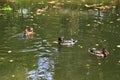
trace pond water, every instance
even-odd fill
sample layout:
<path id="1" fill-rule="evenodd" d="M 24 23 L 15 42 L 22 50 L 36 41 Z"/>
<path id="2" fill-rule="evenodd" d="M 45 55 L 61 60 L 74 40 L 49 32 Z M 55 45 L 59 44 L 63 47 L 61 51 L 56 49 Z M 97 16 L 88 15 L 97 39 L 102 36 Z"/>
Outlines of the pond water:
<path id="1" fill-rule="evenodd" d="M 117 10 L 113 8 L 105 10 L 93 9 L 83 9 L 74 5 L 68 5 L 64 6 L 63 2 L 61 7 L 60 3 L 55 4 L 50 4 L 52 3 L 47 4 L 39 3 L 33 2 L 35 3 L 23 4 L 21 3 L 20 5 L 16 4 L 11 4 L 10 9 L 6 10 L 0 10 L 0 37 L 1 35 L 0 44 L 0 80 L 119 80 L 120 78 L 120 22 L 120 14 L 119 7 Z M 88 48 L 95 49 L 99 49 L 106 48 L 110 53 L 108 57 L 103 59 L 104 58 L 98 58 L 95 56 L 88 53 Z M 66 39 L 74 39 L 79 41 L 75 45 L 70 47 L 66 46 L 61 46 L 57 44 L 58 37 L 63 37 Z M 26 26 L 32 26 L 34 29 L 34 37 L 31 39 L 27 39 L 23 36 L 23 32 Z"/>

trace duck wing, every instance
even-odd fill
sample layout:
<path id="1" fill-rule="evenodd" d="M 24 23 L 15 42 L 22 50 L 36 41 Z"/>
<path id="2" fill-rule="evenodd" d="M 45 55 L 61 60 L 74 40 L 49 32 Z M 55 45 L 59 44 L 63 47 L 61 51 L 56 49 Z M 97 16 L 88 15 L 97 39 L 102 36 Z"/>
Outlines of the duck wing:
<path id="1" fill-rule="evenodd" d="M 101 54 L 101 51 L 95 50 L 88 50 L 89 53 L 94 54 Z"/>
<path id="2" fill-rule="evenodd" d="M 94 50 L 93 53 L 96 54 L 101 54 L 103 52 L 96 50 Z"/>
<path id="3" fill-rule="evenodd" d="M 70 43 L 74 41 L 68 40 L 64 40 L 65 43 Z"/>
<path id="4" fill-rule="evenodd" d="M 76 40 L 64 40 L 64 43 L 72 43 L 74 44 L 78 41 Z"/>

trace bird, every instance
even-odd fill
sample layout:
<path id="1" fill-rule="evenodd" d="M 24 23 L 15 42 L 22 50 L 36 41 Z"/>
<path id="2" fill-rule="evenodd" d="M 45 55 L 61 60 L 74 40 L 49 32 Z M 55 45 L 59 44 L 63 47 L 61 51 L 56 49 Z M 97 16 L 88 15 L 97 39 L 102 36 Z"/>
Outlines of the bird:
<path id="1" fill-rule="evenodd" d="M 103 48 L 102 50 L 96 50 L 90 49 L 87 51 L 91 54 L 95 55 L 95 56 L 104 58 L 108 56 L 109 52 L 108 53 L 107 49 Z"/>
<path id="2" fill-rule="evenodd" d="M 24 35 L 26 38 L 33 38 L 33 36 L 34 32 L 32 27 L 28 28 L 28 26 L 25 30 Z"/>
<path id="3" fill-rule="evenodd" d="M 77 40 L 72 40 L 74 39 L 68 40 L 64 40 L 64 38 L 63 37 L 59 37 L 58 40 L 58 44 L 61 45 L 68 46 L 72 46 L 77 43 Z"/>

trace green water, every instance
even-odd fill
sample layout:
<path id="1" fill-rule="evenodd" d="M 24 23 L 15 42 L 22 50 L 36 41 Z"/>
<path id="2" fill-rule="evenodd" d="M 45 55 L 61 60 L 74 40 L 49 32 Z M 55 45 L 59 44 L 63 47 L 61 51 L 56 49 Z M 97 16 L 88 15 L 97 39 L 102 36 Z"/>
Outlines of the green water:
<path id="1" fill-rule="evenodd" d="M 10 4 L 12 9 L 7 11 L 3 10 L 0 10 L 0 37 L 1 35 L 0 42 L 0 80 L 119 80 L 120 76 L 120 48 L 119 50 L 120 44 L 120 14 L 119 7 L 117 10 L 113 8 L 108 10 L 103 11 L 99 11 L 91 9 L 81 8 L 75 5 L 68 5 L 68 4 L 61 6 L 57 6 L 54 4 L 39 4 L 35 2 L 31 3 L 22 3 L 18 5 L 18 3 L 14 4 Z M 95 56 L 88 53 L 88 48 L 92 48 L 99 49 L 106 48 L 110 53 L 108 57 L 104 59 L 102 58 L 98 58 Z M 60 46 L 56 43 L 58 38 L 62 36 L 66 39 L 72 39 L 78 40 L 77 44 L 71 47 Z M 35 34 L 33 39 L 25 39 L 23 36 L 23 32 L 26 26 L 33 26 Z M 35 12 L 39 9 L 45 10 L 38 13 Z"/>

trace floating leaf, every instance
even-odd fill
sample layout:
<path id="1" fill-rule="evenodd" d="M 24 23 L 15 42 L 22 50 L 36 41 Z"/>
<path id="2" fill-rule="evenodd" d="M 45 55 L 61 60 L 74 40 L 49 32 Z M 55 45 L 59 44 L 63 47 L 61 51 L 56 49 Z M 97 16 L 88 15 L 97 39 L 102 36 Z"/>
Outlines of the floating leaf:
<path id="1" fill-rule="evenodd" d="M 12 75 L 10 76 L 14 78 L 15 76 L 16 75 Z"/>
<path id="2" fill-rule="evenodd" d="M 57 41 L 53 41 L 53 43 L 59 43 Z"/>
<path id="3" fill-rule="evenodd" d="M 115 49 L 112 50 L 115 51 Z"/>
<path id="4" fill-rule="evenodd" d="M 85 25 L 88 26 L 90 26 L 90 24 Z"/>
<path id="5" fill-rule="evenodd" d="M 77 45 L 81 48 L 83 48 L 83 46 L 81 45 Z"/>
<path id="6" fill-rule="evenodd" d="M 115 14 L 118 16 L 119 16 L 119 14 Z"/>
<path id="7" fill-rule="evenodd" d="M 83 48 L 83 46 L 80 46 L 80 48 Z"/>
<path id="8" fill-rule="evenodd" d="M 0 59 L 3 60 L 6 58 L 1 57 Z"/>
<path id="9" fill-rule="evenodd" d="M 94 50 L 96 50 L 96 48 L 91 48 Z"/>
<path id="10" fill-rule="evenodd" d="M 11 49 L 10 51 L 9 49 L 8 53 L 12 53 Z"/>
<path id="11" fill-rule="evenodd" d="M 120 60 L 117 62 L 120 63 Z"/>
<path id="12" fill-rule="evenodd" d="M 120 45 L 117 45 L 118 48 L 120 48 Z"/>
<path id="13" fill-rule="evenodd" d="M 101 65 L 100 61 L 98 64 L 99 65 Z"/>
<path id="14" fill-rule="evenodd" d="M 50 73 L 53 75 L 56 73 L 52 72 Z"/>
<path id="15" fill-rule="evenodd" d="M 120 21 L 120 18 L 118 18 L 117 21 Z"/>
<path id="16" fill-rule="evenodd" d="M 90 67 L 90 64 L 87 64 L 84 66 L 89 67 Z"/>
<path id="17" fill-rule="evenodd" d="M 33 67 L 37 66 L 35 65 L 34 63 Z"/>
<path id="18" fill-rule="evenodd" d="M 111 21 L 108 23 L 112 23 L 111 24 L 115 22 Z"/>
<path id="19" fill-rule="evenodd" d="M 99 44 L 94 44 L 97 46 L 99 46 Z"/>
<path id="20" fill-rule="evenodd" d="M 108 40 L 103 40 L 106 41 Z"/>
<path id="21" fill-rule="evenodd" d="M 15 60 L 9 60 L 9 62 L 13 62 Z"/>

